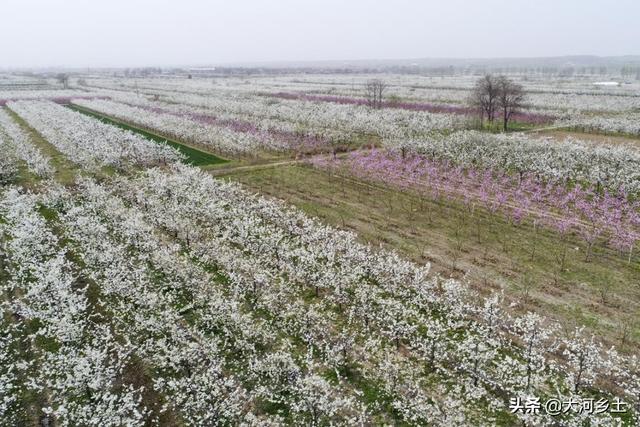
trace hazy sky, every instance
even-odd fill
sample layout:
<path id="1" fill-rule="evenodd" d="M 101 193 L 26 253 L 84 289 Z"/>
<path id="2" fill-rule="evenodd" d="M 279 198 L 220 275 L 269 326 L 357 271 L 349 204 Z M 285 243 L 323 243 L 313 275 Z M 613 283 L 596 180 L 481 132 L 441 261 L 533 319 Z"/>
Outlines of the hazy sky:
<path id="1" fill-rule="evenodd" d="M 382 59 L 440 57 L 503 57 L 551 56 L 575 54 L 616 55 L 640 54 L 640 0 L 389 0 L 385 1 L 345 0 L 209 0 L 0 0 L 0 67 L 47 66 L 82 66 L 199 65 L 249 61 L 348 59 Z"/>

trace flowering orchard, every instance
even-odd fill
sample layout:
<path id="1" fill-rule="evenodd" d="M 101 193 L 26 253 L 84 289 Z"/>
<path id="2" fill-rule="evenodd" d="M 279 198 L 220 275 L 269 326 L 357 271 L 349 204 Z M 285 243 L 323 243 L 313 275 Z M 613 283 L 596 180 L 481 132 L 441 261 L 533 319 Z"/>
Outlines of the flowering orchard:
<path id="1" fill-rule="evenodd" d="M 177 166 L 167 171 L 152 169 L 137 178 L 118 178 L 104 185 L 85 178 L 72 190 L 54 185 L 40 195 L 5 189 L 1 205 L 4 268 L 11 278 L 3 288 L 3 309 L 11 315 L 6 358 L 17 367 L 6 372 L 5 417 L 24 418 L 32 395 L 43 405 L 42 414 L 63 424 L 135 425 L 166 417 L 191 425 L 216 424 L 382 423 L 491 425 L 506 419 L 542 424 L 558 420 L 567 425 L 583 425 L 586 415 L 571 411 L 557 418 L 544 414 L 511 413 L 509 395 L 582 400 L 593 394 L 623 398 L 631 417 L 640 385 L 636 359 L 620 355 L 580 330 L 568 338 L 558 333 L 557 325 L 533 313 L 514 318 L 501 309 L 500 294 L 482 301 L 463 283 L 430 275 L 428 269 L 403 260 L 395 254 L 360 245 L 353 234 L 335 230 L 277 202 L 253 195 L 236 185 L 215 180 L 193 167 Z M 604 413 L 588 418 L 616 426 L 618 414 Z M 28 324 L 32 328 L 27 350 L 18 344 Z M 135 369 L 143 369 L 144 377 L 132 380 Z"/>
<path id="2" fill-rule="evenodd" d="M 158 107 L 120 103 L 109 101 L 88 101 L 74 100 L 75 104 L 134 124 L 160 132 L 176 139 L 192 143 L 219 152 L 233 155 L 244 154 L 252 154 L 262 151 L 282 151 L 286 149 L 310 148 L 326 146 L 327 142 L 320 136 L 308 134 L 297 134 L 291 131 L 270 128 L 262 129 L 252 123 L 236 119 L 224 119 L 208 114 L 192 112 L 181 112 Z"/>
<path id="3" fill-rule="evenodd" d="M 30 172 L 42 178 L 47 178 L 53 176 L 54 170 L 50 163 L 49 159 L 42 154 L 40 150 L 31 143 L 26 132 L 17 125 L 9 116 L 5 111 L 0 110 L 0 138 L 4 138 L 6 146 L 4 149 L 7 155 L 12 155 L 25 162 Z"/>
<path id="4" fill-rule="evenodd" d="M 124 168 L 136 165 L 149 165 L 172 162 L 180 160 L 180 154 L 170 147 L 156 144 L 131 132 L 126 132 L 115 127 L 104 124 L 97 120 L 72 111 L 54 103 L 46 101 L 18 101 L 9 103 L 8 107 L 25 121 L 70 160 L 86 169 L 93 169 L 105 166 Z"/>
<path id="5" fill-rule="evenodd" d="M 384 101 L 381 106 L 383 108 L 390 108 L 413 111 L 424 111 L 432 113 L 439 113 L 454 114 L 474 117 L 478 115 L 478 111 L 470 107 L 455 105 L 424 103 L 393 101 Z M 339 104 L 350 105 L 367 105 L 368 100 L 361 98 L 355 98 L 342 96 L 322 95 L 315 95 L 300 93 L 279 92 L 274 94 L 264 94 L 264 96 L 270 96 L 283 99 L 300 99 L 310 101 L 330 102 Z M 540 125 L 554 121 L 554 117 L 548 115 L 533 113 L 517 113 L 513 115 L 513 120 L 524 123 L 531 124 Z"/>
<path id="6" fill-rule="evenodd" d="M 210 116 L 207 120 L 217 119 L 219 123 L 233 124 L 233 121 L 249 122 L 259 129 L 276 131 L 301 132 L 323 137 L 334 142 L 347 142 L 359 135 L 374 135 L 380 137 L 414 137 L 465 126 L 465 120 L 456 115 L 431 113 L 424 111 L 408 111 L 400 109 L 389 109 L 373 110 L 361 105 L 340 104 L 302 100 L 279 100 L 253 94 L 237 93 L 226 91 L 218 91 L 212 96 L 172 91 L 154 90 L 145 91 L 145 97 L 110 90 L 100 92 L 115 101 L 155 109 L 161 108 L 163 112 L 178 113 L 183 116 Z M 77 105 L 84 105 L 90 108 L 90 101 L 80 101 Z"/>
<path id="7" fill-rule="evenodd" d="M 319 168 L 339 171 L 361 178 L 393 186 L 400 190 L 409 189 L 432 199 L 455 201 L 466 207 L 471 216 L 476 207 L 481 207 L 494 214 L 502 214 L 509 223 L 518 225 L 524 221 L 552 228 L 562 235 L 572 232 L 583 238 L 586 248 L 587 259 L 591 254 L 591 248 L 598 242 L 603 242 L 627 255 L 631 259 L 635 247 L 640 238 L 640 202 L 631 200 L 627 193 L 598 192 L 595 187 L 584 187 L 579 184 L 569 188 L 564 181 L 541 181 L 531 174 L 507 175 L 495 170 L 470 167 L 456 167 L 447 161 L 441 161 L 418 155 L 403 158 L 400 152 L 375 150 L 368 152 L 355 152 L 345 158 L 317 157 L 311 159 L 310 163 Z"/>
<path id="8" fill-rule="evenodd" d="M 569 138 L 563 142 L 534 138 L 522 134 L 506 135 L 495 135 L 472 131 L 462 131 L 443 137 L 409 140 L 388 140 L 387 146 L 417 153 L 433 159 L 446 160 L 455 165 L 493 169 L 513 173 L 520 176 L 531 174 L 540 179 L 555 181 L 564 181 L 567 185 L 578 184 L 594 185 L 598 190 L 606 188 L 615 193 L 623 191 L 637 195 L 640 191 L 640 151 L 634 148 L 617 145 L 596 145 Z"/>
<path id="9" fill-rule="evenodd" d="M 637 148 L 539 139 L 525 134 L 501 135 L 469 130 L 474 112 L 464 105 L 474 83 L 464 75 L 437 79 L 422 76 L 388 75 L 393 96 L 372 109 L 365 104 L 360 85 L 372 75 L 310 75 L 187 79 L 163 76 L 134 79 L 92 75 L 64 90 L 45 80 L 13 76 L 0 92 L 0 146 L 0 420 L 7 425 L 77 426 L 358 425 L 501 425 L 632 426 L 640 419 L 640 360 L 636 354 L 614 347 L 610 338 L 595 334 L 591 327 L 544 316 L 504 290 L 483 289 L 468 276 L 458 279 L 435 274 L 430 265 L 413 263 L 392 249 L 365 244 L 357 234 L 331 227 L 289 205 L 212 174 L 277 167 L 303 157 L 315 167 L 364 183 L 445 203 L 489 227 L 496 221 L 551 230 L 565 256 L 570 239 L 579 240 L 588 262 L 603 250 L 619 252 L 630 271 L 637 262 L 640 236 L 640 159 Z M 638 94 L 613 88 L 597 92 L 582 81 L 521 81 L 530 98 L 516 119 L 537 126 L 583 123 L 590 131 L 632 134 Z M 185 156 L 159 138 L 146 139 L 143 130 L 230 159 L 227 165 L 198 168 L 184 164 Z M 126 122 L 128 131 L 108 123 Z"/>

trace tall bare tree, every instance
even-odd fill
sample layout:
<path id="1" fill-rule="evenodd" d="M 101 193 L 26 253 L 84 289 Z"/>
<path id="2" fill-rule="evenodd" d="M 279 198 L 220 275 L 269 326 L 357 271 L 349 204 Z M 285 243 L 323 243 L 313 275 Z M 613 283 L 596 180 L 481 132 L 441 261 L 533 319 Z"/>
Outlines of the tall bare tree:
<path id="1" fill-rule="evenodd" d="M 58 82 L 62 84 L 64 89 L 68 89 L 69 79 L 69 75 L 65 73 L 61 73 L 57 75 L 57 78 Z"/>
<path id="2" fill-rule="evenodd" d="M 498 96 L 497 103 L 503 116 L 503 129 L 506 133 L 508 129 L 508 124 L 512 116 L 517 110 L 521 108 L 525 97 L 523 87 L 504 76 L 501 76 L 497 78 Z"/>
<path id="3" fill-rule="evenodd" d="M 476 82 L 469 100 L 471 105 L 479 110 L 480 114 L 480 121 L 482 126 L 485 115 L 490 124 L 494 122 L 498 101 L 498 79 L 489 73 Z"/>
<path id="4" fill-rule="evenodd" d="M 383 80 L 379 79 L 371 79 L 365 83 L 365 96 L 367 100 L 368 105 L 374 108 L 381 108 L 383 104 L 383 97 L 384 93 L 387 88 L 387 84 Z"/>

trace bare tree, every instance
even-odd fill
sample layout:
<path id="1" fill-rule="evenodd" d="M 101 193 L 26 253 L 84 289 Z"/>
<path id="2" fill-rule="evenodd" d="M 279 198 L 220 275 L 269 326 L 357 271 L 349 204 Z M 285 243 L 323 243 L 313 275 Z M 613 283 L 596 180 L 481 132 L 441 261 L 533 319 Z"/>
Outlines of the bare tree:
<path id="1" fill-rule="evenodd" d="M 383 80 L 379 79 L 372 79 L 367 81 L 365 85 L 365 96 L 367 100 L 368 105 L 374 108 L 381 108 L 383 104 L 383 96 L 386 89 L 387 85 Z"/>
<path id="2" fill-rule="evenodd" d="M 482 126 L 485 115 L 490 123 L 493 123 L 495 118 L 498 101 L 498 79 L 491 74 L 487 74 L 476 82 L 469 101 L 471 105 L 479 110 L 480 114 L 480 121 Z"/>
<path id="3" fill-rule="evenodd" d="M 57 78 L 58 82 L 62 84 L 64 88 L 64 89 L 68 89 L 69 79 L 69 75 L 64 73 L 61 73 L 57 75 Z"/>
<path id="4" fill-rule="evenodd" d="M 497 103 L 503 115 L 503 128 L 506 133 L 509 121 L 514 113 L 521 108 L 524 100 L 524 91 L 521 85 L 515 83 L 503 75 L 497 78 L 498 96 Z"/>

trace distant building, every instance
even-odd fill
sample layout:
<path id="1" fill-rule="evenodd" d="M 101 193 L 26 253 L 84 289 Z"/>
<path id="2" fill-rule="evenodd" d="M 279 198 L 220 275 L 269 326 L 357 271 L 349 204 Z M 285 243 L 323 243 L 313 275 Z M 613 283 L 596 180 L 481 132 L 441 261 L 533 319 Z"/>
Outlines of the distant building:
<path id="1" fill-rule="evenodd" d="M 217 73 L 217 69 L 214 67 L 195 67 L 197 68 L 192 68 L 188 69 L 188 73 L 193 76 L 209 76 L 214 75 Z"/>

